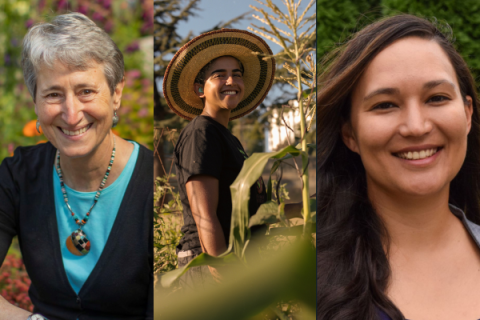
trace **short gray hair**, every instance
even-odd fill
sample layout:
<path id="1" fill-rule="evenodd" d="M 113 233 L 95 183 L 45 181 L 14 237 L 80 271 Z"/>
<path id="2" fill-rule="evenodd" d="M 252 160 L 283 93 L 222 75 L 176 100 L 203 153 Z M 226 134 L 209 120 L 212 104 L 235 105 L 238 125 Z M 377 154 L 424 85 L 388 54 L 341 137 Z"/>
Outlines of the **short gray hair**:
<path id="1" fill-rule="evenodd" d="M 75 70 L 85 70 L 91 67 L 92 60 L 104 66 L 104 73 L 112 95 L 116 87 L 124 78 L 124 62 L 122 54 L 109 35 L 83 14 L 77 13 L 70 13 L 57 16 L 49 23 L 41 23 L 31 28 L 24 38 L 22 56 L 22 64 L 24 79 L 30 93 L 35 101 L 37 73 L 42 66 L 53 68 L 55 63 L 59 62 Z"/>

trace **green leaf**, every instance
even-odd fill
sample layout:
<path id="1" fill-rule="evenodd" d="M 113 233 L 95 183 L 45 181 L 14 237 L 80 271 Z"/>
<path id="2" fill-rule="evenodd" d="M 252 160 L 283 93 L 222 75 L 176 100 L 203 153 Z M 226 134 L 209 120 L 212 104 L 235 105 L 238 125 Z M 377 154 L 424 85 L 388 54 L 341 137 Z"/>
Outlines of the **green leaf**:
<path id="1" fill-rule="evenodd" d="M 269 158 L 280 159 L 289 154 L 296 157 L 303 152 L 289 145 L 283 149 L 276 152 L 262 153 L 255 153 L 245 160 L 243 167 L 236 179 L 230 187 L 232 199 L 232 216 L 230 232 L 228 252 L 234 251 L 239 257 L 243 257 L 243 249 L 250 236 L 250 231 L 248 227 L 249 215 L 248 208 L 248 204 L 250 197 L 250 188 L 260 177 Z"/>
<path id="2" fill-rule="evenodd" d="M 288 155 L 279 160 L 275 161 L 272 166 L 270 173 L 269 179 L 267 183 L 267 201 L 271 201 L 272 197 L 272 180 L 271 178 L 273 174 L 278 168 L 282 162 L 283 161 L 294 157 L 290 154 L 288 154 Z"/>
<path id="3" fill-rule="evenodd" d="M 270 306 L 275 305 L 279 301 L 286 301 L 294 299 L 301 305 L 301 309 L 309 309 L 308 317 L 300 318 L 303 312 L 299 314 L 299 319 L 308 320 L 314 319 L 316 302 L 316 280 L 315 249 L 311 242 L 302 241 L 287 245 L 266 259 L 260 259 L 246 268 L 237 268 L 231 271 L 226 270 L 222 282 L 217 286 L 207 289 L 189 293 L 182 290 L 169 294 L 162 294 L 162 288 L 156 289 L 155 298 L 154 319 L 161 319 L 232 320 L 242 320 L 249 319 Z"/>
<path id="4" fill-rule="evenodd" d="M 268 223 L 273 223 L 277 222 L 278 204 L 272 201 L 262 204 L 258 209 L 256 214 L 250 217 L 249 226 L 249 228 L 256 225 L 262 225 Z"/>
<path id="5" fill-rule="evenodd" d="M 317 144 L 313 143 L 308 144 L 307 142 L 307 148 L 310 149 L 314 149 L 314 150 L 316 149 L 316 145 Z M 295 148 L 299 149 L 300 151 L 301 149 L 301 143 L 300 143 L 298 144 L 297 144 Z"/>
<path id="6" fill-rule="evenodd" d="M 166 273 L 162 275 L 160 280 L 163 287 L 168 287 L 176 280 L 181 276 L 189 269 L 193 267 L 207 265 L 214 267 L 220 267 L 224 266 L 238 262 L 237 257 L 232 253 L 227 254 L 216 257 L 209 255 L 205 253 L 202 253 L 196 257 L 183 267 Z"/>

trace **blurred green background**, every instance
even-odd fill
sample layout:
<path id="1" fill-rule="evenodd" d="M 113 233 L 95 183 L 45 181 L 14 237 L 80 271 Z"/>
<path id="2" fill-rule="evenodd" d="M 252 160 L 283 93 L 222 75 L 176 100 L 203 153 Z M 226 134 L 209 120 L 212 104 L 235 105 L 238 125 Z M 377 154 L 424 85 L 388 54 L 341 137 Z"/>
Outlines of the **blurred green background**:
<path id="1" fill-rule="evenodd" d="M 341 0 L 335 1 L 317 0 L 317 60 L 320 61 L 323 56 L 334 48 L 336 44 L 342 43 L 354 33 L 365 26 L 382 17 L 402 13 L 409 13 L 429 19 L 435 19 L 439 21 L 446 22 L 452 27 L 455 40 L 454 45 L 467 62 L 478 85 L 480 74 L 480 1 L 474 0 L 457 1 L 453 0 Z"/>

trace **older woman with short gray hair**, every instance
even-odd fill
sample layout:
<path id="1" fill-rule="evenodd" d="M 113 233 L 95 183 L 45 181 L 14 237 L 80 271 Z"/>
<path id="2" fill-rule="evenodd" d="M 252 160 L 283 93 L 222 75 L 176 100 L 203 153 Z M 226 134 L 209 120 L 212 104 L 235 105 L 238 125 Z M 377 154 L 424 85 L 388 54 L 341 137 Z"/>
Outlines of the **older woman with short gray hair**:
<path id="1" fill-rule="evenodd" d="M 127 141 L 113 134 L 112 129 L 118 122 L 117 111 L 121 104 L 122 91 L 125 83 L 123 55 L 108 35 L 83 14 L 71 13 L 58 16 L 50 22 L 34 26 L 25 36 L 22 57 L 24 78 L 35 105 L 38 130 L 42 129 L 49 142 L 35 146 L 17 148 L 13 157 L 5 159 L 0 166 L 0 262 L 4 259 L 13 237 L 18 237 L 26 268 L 32 281 L 29 294 L 34 306 L 34 315 L 10 304 L 0 297 L 0 319 L 153 319 L 152 225 L 153 199 L 152 185 L 153 169 L 153 152 L 133 141 Z"/>

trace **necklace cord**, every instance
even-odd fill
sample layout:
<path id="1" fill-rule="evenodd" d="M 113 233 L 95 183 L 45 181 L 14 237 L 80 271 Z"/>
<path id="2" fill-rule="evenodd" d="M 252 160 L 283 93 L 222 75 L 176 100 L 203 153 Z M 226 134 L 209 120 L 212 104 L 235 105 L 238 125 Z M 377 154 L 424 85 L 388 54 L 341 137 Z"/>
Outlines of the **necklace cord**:
<path id="1" fill-rule="evenodd" d="M 68 198 L 65 185 L 64 183 L 62 171 L 60 165 L 60 153 L 57 149 L 55 167 L 60 181 L 61 189 L 65 203 L 75 222 L 80 228 L 84 226 L 88 221 L 90 217 L 90 214 L 95 206 L 105 185 L 111 170 L 114 161 L 116 150 L 116 144 L 115 137 L 113 137 L 114 144 L 110 160 L 105 174 L 95 195 L 93 203 L 83 219 L 80 219 L 73 211 L 71 207 L 68 202 Z"/>

